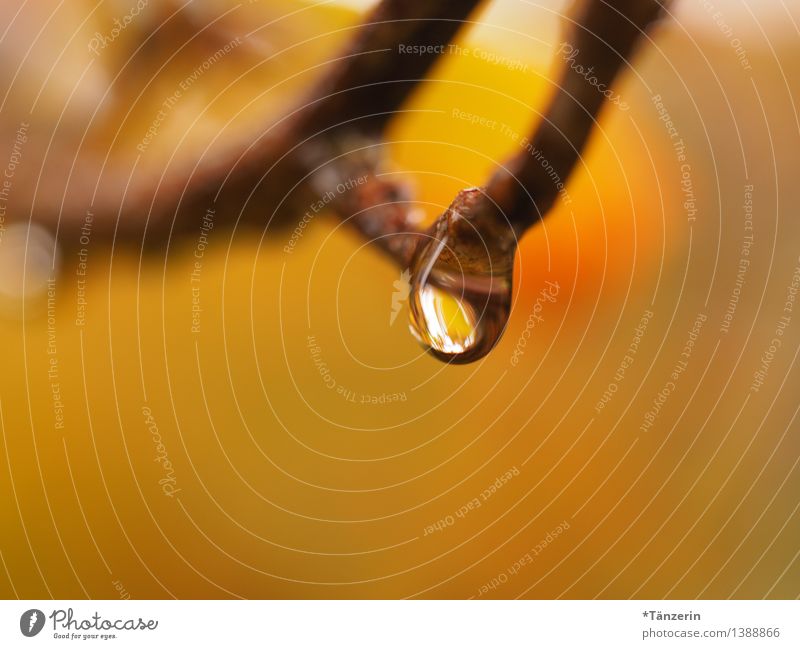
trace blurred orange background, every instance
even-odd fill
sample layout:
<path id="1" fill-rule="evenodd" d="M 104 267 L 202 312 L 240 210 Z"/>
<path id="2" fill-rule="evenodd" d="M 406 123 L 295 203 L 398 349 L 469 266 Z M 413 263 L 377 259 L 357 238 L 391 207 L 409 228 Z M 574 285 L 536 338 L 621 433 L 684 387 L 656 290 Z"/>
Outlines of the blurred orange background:
<path id="1" fill-rule="evenodd" d="M 787 307 L 800 271 L 799 202 L 800 13 L 776 3 L 719 2 L 713 12 L 697 2 L 678 2 L 615 87 L 631 110 L 607 107 L 568 189 L 572 204 L 560 204 L 522 240 L 517 266 L 515 304 L 506 335 L 490 356 L 475 365 L 447 366 L 424 354 L 407 331 L 405 312 L 390 325 L 392 285 L 400 271 L 329 214 L 316 217 L 291 254 L 282 251 L 291 231 L 267 229 L 263 238 L 212 228 L 203 249 L 199 299 L 190 279 L 201 232 L 170 244 L 168 256 L 148 257 L 132 245 L 89 243 L 87 259 L 63 255 L 49 295 L 18 298 L 19 260 L 5 238 L 5 296 L 0 321 L 0 512 L 0 594 L 6 598 L 396 598 L 401 597 L 594 598 L 794 598 L 800 595 L 800 492 L 797 352 L 800 348 L 800 306 Z M 27 223 L 48 192 L 47 175 L 35 184 L 48 156 L 108 157 L 125 169 L 165 96 L 202 61 L 238 36 L 245 44 L 207 70 L 169 114 L 139 163 L 159 171 L 171 155 L 193 159 L 212 141 L 245 137 L 263 121 L 279 117 L 359 25 L 356 8 L 285 1 L 280 3 L 204 3 L 203 10 L 153 5 L 96 56 L 86 45 L 132 7 L 127 2 L 69 3 L 51 11 L 14 2 L 3 7 L 4 51 L 1 165 L 22 121 L 30 124 L 3 227 Z M 529 134 L 550 92 L 566 7 L 563 2 L 490 2 L 455 40 L 469 54 L 448 53 L 391 126 L 386 148 L 394 169 L 414 183 L 420 210 L 432 221 L 465 186 L 481 184 L 517 147 L 512 134 Z M 116 81 L 113 72 L 162 22 L 174 28 L 151 42 L 151 59 Z M 533 329 L 528 316 L 547 281 L 560 287 Z M 668 114 L 686 148 L 681 161 L 663 116 Z M 755 377 L 775 339 L 780 340 L 761 379 Z M 79 294 L 85 297 L 85 321 L 77 323 Z M 189 43 L 161 72 L 159 61 Z M 267 53 L 280 52 L 270 66 L 258 66 Z M 185 22 L 165 21 L 176 10 Z"/>

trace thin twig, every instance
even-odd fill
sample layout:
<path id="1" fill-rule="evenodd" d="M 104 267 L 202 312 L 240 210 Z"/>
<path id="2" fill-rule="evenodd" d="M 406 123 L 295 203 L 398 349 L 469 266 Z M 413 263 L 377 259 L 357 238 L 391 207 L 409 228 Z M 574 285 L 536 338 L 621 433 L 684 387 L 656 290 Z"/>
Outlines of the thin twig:
<path id="1" fill-rule="evenodd" d="M 561 50 L 565 54 L 553 95 L 541 121 L 530 139 L 534 156 L 528 148 L 506 162 L 489 181 L 482 194 L 467 190 L 458 194 L 445 214 L 466 216 L 470 226 L 461 219 L 447 219 L 448 233 L 454 240 L 463 237 L 479 224 L 488 232 L 492 230 L 491 223 L 509 223 L 516 238 L 547 213 L 562 190 L 584 148 L 614 82 L 629 61 L 637 44 L 648 28 L 660 15 L 667 0 L 581 0 L 575 4 L 571 29 Z M 390 252 L 402 267 L 408 266 L 418 237 L 409 226 L 406 237 L 399 236 L 401 219 L 387 206 L 372 211 L 371 217 L 377 221 L 367 233 L 371 237 L 392 233 L 388 240 L 396 246 Z M 497 230 L 497 239 L 503 237 L 502 228 Z"/>
<path id="2" fill-rule="evenodd" d="M 383 0 L 366 19 L 354 39 L 343 54 L 344 63 L 337 66 L 315 91 L 292 131 L 311 134 L 344 124 L 363 132 L 380 134 L 388 121 L 427 74 L 446 46 L 481 0 Z"/>
<path id="3" fill-rule="evenodd" d="M 536 157 L 526 150 L 512 158 L 488 181 L 483 201 L 472 196 L 469 209 L 475 217 L 481 211 L 485 220 L 492 211 L 498 221 L 508 221 L 519 235 L 546 214 L 563 188 L 583 150 L 614 82 L 625 67 L 644 33 L 661 14 L 666 0 L 580 0 L 573 8 L 572 25 L 562 50 L 564 57 L 555 90 L 542 119 L 530 140 Z M 377 188 L 356 197 L 340 207 L 344 215 L 356 214 L 352 221 L 366 237 L 377 242 L 403 267 L 409 266 L 419 236 L 414 227 L 402 213 L 403 205 L 385 199 L 393 190 L 376 182 Z M 465 210 L 463 192 L 453 202 Z"/>
<path id="4" fill-rule="evenodd" d="M 499 208 L 508 220 L 522 230 L 545 215 L 558 196 L 560 188 L 556 179 L 565 184 L 581 154 L 614 81 L 625 66 L 630 64 L 630 58 L 638 42 L 650 25 L 660 16 L 665 0 L 582 0 L 576 4 L 572 28 L 559 51 L 562 55 L 561 70 L 554 94 L 531 141 L 535 156 L 524 150 L 510 160 L 490 181 L 486 189 L 488 196 Z"/>

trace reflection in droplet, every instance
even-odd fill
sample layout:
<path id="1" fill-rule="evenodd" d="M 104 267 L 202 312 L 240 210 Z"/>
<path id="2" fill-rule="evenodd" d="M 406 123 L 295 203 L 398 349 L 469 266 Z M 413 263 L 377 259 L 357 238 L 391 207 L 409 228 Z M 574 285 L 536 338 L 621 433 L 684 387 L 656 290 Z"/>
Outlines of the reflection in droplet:
<path id="1" fill-rule="evenodd" d="M 425 240 L 420 242 L 412 262 L 412 283 L 410 305 L 410 328 L 413 335 L 438 359 L 453 363 L 468 363 L 482 358 L 493 348 L 503 334 L 510 313 L 513 266 L 517 237 L 513 228 L 493 209 L 479 189 L 469 189 L 461 192 L 452 204 L 430 229 Z"/>
<path id="2" fill-rule="evenodd" d="M 461 301 L 446 291 L 436 288 L 429 283 L 415 293 L 414 300 L 418 302 L 412 312 L 416 314 L 421 313 L 422 318 L 410 329 L 420 342 L 446 354 L 461 354 L 471 349 L 477 338 L 478 321 L 471 306 Z"/>

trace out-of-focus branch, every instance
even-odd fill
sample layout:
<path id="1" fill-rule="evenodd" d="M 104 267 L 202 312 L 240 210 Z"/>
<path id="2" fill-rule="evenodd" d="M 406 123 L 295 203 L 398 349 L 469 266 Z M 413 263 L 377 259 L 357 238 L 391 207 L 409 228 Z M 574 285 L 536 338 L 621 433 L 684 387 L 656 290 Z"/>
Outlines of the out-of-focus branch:
<path id="1" fill-rule="evenodd" d="M 359 131 L 379 134 L 393 115 L 422 80 L 468 16 L 482 0 L 383 0 L 367 18 L 354 39 L 342 54 L 340 61 L 315 90 L 293 125 L 292 131 L 311 134 L 344 124 Z"/>
<path id="2" fill-rule="evenodd" d="M 278 209 L 275 200 L 284 188 L 297 186 L 293 202 L 301 207 L 310 203 L 324 188 L 318 180 L 321 174 L 314 173 L 318 166 L 326 167 L 333 185 L 366 174 L 369 181 L 330 206 L 401 263 L 410 256 L 413 242 L 401 234 L 413 231 L 413 219 L 408 219 L 408 205 L 397 201 L 406 197 L 406 189 L 399 181 L 376 175 L 380 153 L 363 150 L 348 157 L 347 147 L 378 145 L 380 136 L 387 124 L 426 75 L 468 16 L 483 0 L 383 0 L 365 20 L 357 35 L 338 59 L 330 73 L 314 90 L 278 135 L 251 150 L 237 165 L 225 190 L 225 196 L 249 191 L 271 165 L 275 164 L 264 179 L 260 195 L 250 199 L 266 207 L 256 217 L 265 217 L 264 212 Z M 200 179 L 199 187 L 214 187 L 213 180 Z M 209 196 L 196 192 L 206 203 Z M 331 156 L 342 156 L 331 162 Z"/>
<path id="3" fill-rule="evenodd" d="M 369 180 L 329 206 L 402 265 L 407 267 L 419 236 L 402 183 L 378 173 L 379 161 L 370 152 L 378 149 L 381 131 L 432 66 L 479 0 L 384 0 L 366 19 L 356 36 L 304 102 L 274 130 L 246 150 L 234 151 L 211 166 L 164 178 L 155 201 L 150 194 L 128 196 L 123 212 L 149 212 L 148 240 L 161 240 L 167 232 L 196 231 L 199 217 L 212 202 L 226 207 L 228 221 L 266 227 L 278 213 L 302 214 L 324 189 L 324 185 L 366 175 Z M 547 166 L 565 183 L 581 154 L 613 82 L 626 65 L 643 33 L 658 17 L 668 0 L 578 0 L 575 4 L 558 82 L 543 119 L 530 139 L 539 157 L 521 151 L 491 178 L 485 189 L 489 203 L 520 232 L 547 213 L 560 191 Z M 128 226 L 140 232 L 138 219 L 121 218 L 117 234 L 124 238 Z M 97 218 L 95 236 L 103 234 Z"/>
<path id="4" fill-rule="evenodd" d="M 201 217 L 212 204 L 220 208 L 215 219 L 263 228 L 280 222 L 283 217 L 302 215 L 320 194 L 320 175 L 312 172 L 321 165 L 335 169 L 328 177 L 340 176 L 354 165 L 330 161 L 355 139 L 360 143 L 371 137 L 375 144 L 383 128 L 426 75 L 466 17 L 482 0 L 383 0 L 366 18 L 346 49 L 324 66 L 321 80 L 292 112 L 254 142 L 243 142 L 215 160 L 205 160 L 195 168 L 170 168 L 165 175 L 139 170 L 134 181 L 105 174 L 106 191 L 96 192 L 76 177 L 71 200 L 65 201 L 65 211 L 78 204 L 80 213 L 91 203 L 95 216 L 93 238 L 117 236 L 120 243 L 141 241 L 144 218 L 147 214 L 147 241 L 153 244 L 184 232 L 195 234 Z M 357 192 L 363 200 L 395 197 L 403 191 L 397 182 L 377 179 L 364 155 L 356 167 L 371 174 L 369 191 Z M 61 218 L 60 239 L 64 246 L 73 246 L 82 218 Z M 353 205 L 352 196 L 346 205 L 360 213 L 355 222 L 362 223 L 370 205 Z M 396 218 L 398 207 L 389 208 Z M 341 210 L 344 204 L 332 205 Z"/>

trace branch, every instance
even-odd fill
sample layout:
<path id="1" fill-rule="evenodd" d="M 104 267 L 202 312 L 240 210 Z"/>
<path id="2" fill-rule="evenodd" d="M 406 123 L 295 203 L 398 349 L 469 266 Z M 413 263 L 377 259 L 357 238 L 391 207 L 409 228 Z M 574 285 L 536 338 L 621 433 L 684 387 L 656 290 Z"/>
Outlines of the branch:
<path id="1" fill-rule="evenodd" d="M 254 144 L 251 140 L 232 147 L 230 151 L 214 160 L 203 160 L 201 166 L 168 169 L 165 178 L 160 177 L 161 170 L 139 170 L 133 179 L 105 172 L 99 192 L 95 192 L 91 173 L 74 176 L 64 204 L 65 218 L 59 219 L 61 245 L 74 246 L 83 222 L 82 214 L 91 203 L 94 220 L 93 238 L 117 236 L 120 243 L 142 241 L 145 215 L 148 215 L 147 243 L 157 243 L 182 234 L 195 235 L 201 217 L 213 203 L 218 208 L 217 221 L 265 227 L 304 213 L 319 196 L 319 184 L 312 171 L 342 152 L 343 142 L 351 143 L 354 132 L 359 139 L 376 137 L 437 60 L 439 51 L 448 43 L 480 0 L 384 0 L 370 13 L 347 48 L 329 64 L 323 78 L 297 108 Z M 372 191 L 361 195 L 395 197 L 404 191 L 394 183 L 370 181 Z M 39 220 L 56 220 L 62 205 L 58 202 L 39 205 L 36 213 Z M 400 47 L 434 46 L 414 55 L 400 51 Z M 375 161 L 364 159 L 357 166 L 374 170 Z"/>
<path id="2" fill-rule="evenodd" d="M 525 150 L 513 158 L 490 181 L 486 189 L 487 195 L 518 230 L 523 230 L 545 215 L 559 194 L 559 188 L 553 180 L 556 176 L 565 184 L 583 150 L 606 98 L 605 94 L 629 60 L 639 40 L 648 28 L 660 15 L 667 0 L 582 0 L 577 4 L 571 32 L 559 51 L 565 57 L 556 90 L 531 141 L 534 151 L 542 154 L 539 160 Z M 553 167 L 555 174 L 549 173 L 544 161 Z"/>
<path id="3" fill-rule="evenodd" d="M 101 231 L 102 225 L 113 225 L 118 209 L 121 214 L 116 234 L 135 242 L 142 229 L 141 214 L 149 214 L 148 241 L 159 241 L 185 232 L 195 233 L 200 217 L 212 202 L 226 209 L 217 218 L 263 228 L 276 222 L 282 214 L 303 214 L 328 182 L 367 175 L 369 181 L 330 205 L 333 210 L 391 255 L 403 267 L 408 266 L 420 233 L 410 213 L 407 190 L 401 183 L 379 174 L 378 146 L 381 131 L 438 58 L 438 47 L 429 48 L 421 55 L 402 54 L 399 46 L 446 45 L 480 0 L 384 0 L 368 18 L 322 82 L 274 133 L 248 148 L 235 150 L 209 167 L 170 174 L 154 197 L 156 182 L 145 182 L 128 193 L 129 199 L 100 217 L 106 206 L 95 207 L 95 236 L 110 235 L 114 230 Z M 579 158 L 605 100 L 601 89 L 610 87 L 627 62 L 644 30 L 660 15 L 663 3 L 653 0 L 577 0 L 569 44 L 556 88 L 539 126 L 530 139 L 540 158 L 521 151 L 490 179 L 485 189 L 488 200 L 520 233 L 547 213 L 560 191 L 540 162 L 544 158 L 565 183 Z M 64 221 L 75 234 L 81 219 Z"/>
<path id="4" fill-rule="evenodd" d="M 539 158 L 525 150 L 512 158 L 490 179 L 482 195 L 469 189 L 459 193 L 440 221 L 444 223 L 451 241 L 463 239 L 478 231 L 492 237 L 501 257 L 515 246 L 515 239 L 548 212 L 566 182 L 582 152 L 603 106 L 607 103 L 606 94 L 629 60 L 644 32 L 659 18 L 666 0 L 581 0 L 576 5 L 567 44 L 562 45 L 561 52 L 565 54 L 556 88 L 539 126 L 529 140 Z M 411 223 L 405 222 L 397 213 L 397 206 L 385 204 L 368 211 L 370 221 L 355 220 L 357 227 L 370 239 L 377 237 L 381 243 L 391 242 L 394 248 L 388 250 L 401 267 L 409 267 L 418 238 Z M 467 219 L 446 218 L 456 212 Z M 484 249 L 487 242 L 481 241 L 478 247 Z M 441 226 L 438 220 L 430 232 Z M 553 180 L 560 177 L 561 186 Z M 495 259 L 495 268 L 502 265 Z"/>

